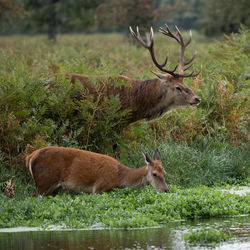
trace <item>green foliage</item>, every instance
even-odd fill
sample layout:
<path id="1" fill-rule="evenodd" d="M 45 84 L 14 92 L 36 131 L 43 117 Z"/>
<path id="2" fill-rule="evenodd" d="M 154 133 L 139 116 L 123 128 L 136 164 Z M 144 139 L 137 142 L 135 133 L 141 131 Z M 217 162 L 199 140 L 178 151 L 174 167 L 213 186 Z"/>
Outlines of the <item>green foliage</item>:
<path id="1" fill-rule="evenodd" d="M 13 0 L 1 0 L 0 3 L 0 22 L 1 20 L 0 28 L 5 28 L 3 27 L 7 24 L 13 25 L 14 22 L 12 21 L 20 20 L 23 16 L 24 15 L 24 11 L 23 7 L 20 2 L 21 1 Z"/>
<path id="2" fill-rule="evenodd" d="M 56 40 L 56 36 L 57 32 L 74 31 L 78 31 L 84 29 L 84 28 L 89 30 L 93 29 L 95 21 L 95 12 L 98 5 L 104 1 L 102 0 L 90 0 L 80 1 L 58 0 L 23 0 L 24 7 L 26 11 L 26 15 L 21 23 L 18 28 L 25 32 L 29 31 L 31 33 L 39 33 L 44 32 L 48 33 L 49 39 Z"/>
<path id="3" fill-rule="evenodd" d="M 0 194 L 0 227 L 29 226 L 47 227 L 51 225 L 56 225 L 68 228 L 133 228 L 164 225 L 166 222 L 178 219 L 199 218 L 207 218 L 228 215 L 236 215 L 249 213 L 249 196 L 239 196 L 220 191 L 214 188 L 200 187 L 192 189 L 179 190 L 176 186 L 171 186 L 171 194 L 160 193 L 150 187 L 135 189 L 128 188 L 109 193 L 104 193 L 100 195 L 92 194 L 71 195 L 65 194 L 60 194 L 54 197 L 43 197 L 33 198 L 23 194 L 17 195 L 16 198 L 9 199 Z"/>
<path id="4" fill-rule="evenodd" d="M 97 21 L 97 25 L 100 30 L 115 30 L 126 29 L 130 26 L 135 24 L 139 26 L 143 26 L 145 28 L 149 28 L 152 24 L 154 18 L 155 0 L 139 0 L 135 1 L 125 0 L 120 0 L 119 2 L 115 0 L 104 1 L 104 2 L 98 6 L 96 13 Z"/>
<path id="5" fill-rule="evenodd" d="M 122 0 L 87 0 L 83 1 L 57 0 L 1 0 L 0 13 L 0 18 L 2 21 L 2 27 L 4 32 L 10 32 L 39 33 L 43 32 L 48 33 L 50 38 L 58 32 L 86 32 L 99 30 L 100 31 L 127 31 L 130 25 L 134 26 L 138 25 L 143 29 L 147 29 L 151 26 L 167 24 L 172 25 L 176 25 L 181 28 L 186 30 L 191 28 L 200 30 L 207 35 L 220 35 L 224 33 L 228 34 L 232 32 L 237 32 L 241 24 L 248 26 L 250 25 L 249 0 L 243 0 L 239 1 L 235 0 L 213 0 L 209 1 L 201 0 Z M 16 17 L 20 21 L 10 28 L 10 25 Z"/>
<path id="6" fill-rule="evenodd" d="M 197 232 L 192 230 L 187 234 L 184 235 L 184 239 L 190 243 L 195 244 L 209 244 L 207 243 L 213 244 L 220 243 L 218 242 L 224 241 L 231 238 L 232 236 L 232 235 L 222 232 L 220 232 L 214 229 L 210 228 L 202 228 Z"/>
<path id="7" fill-rule="evenodd" d="M 203 3 L 202 8 L 200 9 L 203 14 L 203 18 L 201 18 L 198 22 L 200 26 L 200 29 L 208 35 L 217 35 L 223 33 L 230 34 L 228 33 L 237 32 L 241 24 L 245 25 L 249 27 L 250 25 L 250 5 L 248 0 L 240 0 L 242 1 L 234 0 L 222 0 L 218 1 L 214 0 L 206 1 L 202 0 L 201 2 Z"/>
<path id="8" fill-rule="evenodd" d="M 249 30 L 243 27 L 241 33 L 227 37 L 225 41 L 212 43 L 208 45 L 203 43 L 196 44 L 188 50 L 188 57 L 193 54 L 194 48 L 200 51 L 200 55 L 198 59 L 203 65 L 201 76 L 194 81 L 194 90 L 202 99 L 202 103 L 198 107 L 172 111 L 160 119 L 149 123 L 142 121 L 121 130 L 128 114 L 120 110 L 119 96 L 114 96 L 100 103 L 85 91 L 78 81 L 73 86 L 65 75 L 71 72 L 90 75 L 93 80 L 91 84 L 98 90 L 98 78 L 102 78 L 106 85 L 112 84 L 108 78 L 119 74 L 123 74 L 135 79 L 147 79 L 151 78 L 152 63 L 149 56 L 143 48 L 139 48 L 129 43 L 123 43 L 121 35 L 112 35 L 64 36 L 60 37 L 56 48 L 51 46 L 44 37 L 30 37 L 28 41 L 23 37 L 3 38 L 2 42 L 8 46 L 0 49 L 0 140 L 1 150 L 4 166 L 17 167 L 24 167 L 24 157 L 33 150 L 48 145 L 56 145 L 81 148 L 98 152 L 111 154 L 113 144 L 117 143 L 121 150 L 121 161 L 131 167 L 138 167 L 138 159 L 142 159 L 139 151 L 144 147 L 150 152 L 160 145 L 166 170 L 169 174 L 168 182 L 186 186 L 199 184 L 210 185 L 229 179 L 235 181 L 244 180 L 248 174 L 247 146 L 243 144 L 248 140 L 248 120 L 247 91 L 249 84 L 248 73 L 249 55 Z M 173 41 L 169 41 L 167 50 L 171 51 L 169 61 L 170 65 L 175 64 L 179 49 Z M 156 35 L 157 47 L 165 49 L 166 37 Z M 49 89 L 44 86 L 50 81 L 55 81 L 53 73 L 58 73 L 57 87 Z M 120 87 L 125 82 L 115 82 L 115 87 Z M 228 144 L 242 145 L 238 150 Z M 186 79 L 187 83 L 191 85 L 191 79 Z M 192 175 L 194 169 L 198 175 Z M 135 152 L 134 157 L 128 152 Z M 172 144 L 173 141 L 181 145 Z"/>
<path id="9" fill-rule="evenodd" d="M 247 28 L 242 27 L 240 34 L 234 34 L 222 41 L 218 41 L 205 48 L 199 47 L 200 53 L 200 60 L 202 64 L 202 73 L 194 82 L 193 87 L 197 95 L 201 97 L 202 101 L 196 110 L 189 108 L 172 112 L 166 115 L 158 121 L 152 123 L 152 128 L 155 132 L 157 138 L 161 138 L 171 136 L 176 141 L 203 141 L 205 136 L 220 141 L 228 140 L 235 144 L 241 144 L 249 140 L 249 94 L 248 90 L 250 85 L 249 72 L 250 59 L 249 54 L 250 49 L 249 44 L 250 34 Z"/>
<path id="10" fill-rule="evenodd" d="M 157 146 L 161 153 L 163 166 L 167 173 L 166 182 L 170 184 L 177 185 L 184 187 L 188 187 L 202 185 L 212 186 L 222 182 L 227 182 L 230 184 L 235 184 L 239 181 L 247 180 L 250 173 L 249 156 L 249 145 L 241 149 L 237 149 L 226 143 L 211 143 L 206 145 L 202 144 L 197 144 L 190 147 L 186 144 L 166 143 L 159 142 L 152 145 L 143 145 L 139 148 L 133 149 L 133 154 L 125 150 L 124 149 L 120 159 L 122 163 L 128 166 L 140 167 L 144 164 L 141 154 L 141 150 L 142 150 L 150 155 Z"/>

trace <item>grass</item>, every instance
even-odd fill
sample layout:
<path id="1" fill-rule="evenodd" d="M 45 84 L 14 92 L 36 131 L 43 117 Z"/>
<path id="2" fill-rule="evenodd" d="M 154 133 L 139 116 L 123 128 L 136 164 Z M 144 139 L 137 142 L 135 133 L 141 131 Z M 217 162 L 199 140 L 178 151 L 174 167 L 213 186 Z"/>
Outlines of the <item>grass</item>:
<path id="1" fill-rule="evenodd" d="M 185 80 L 203 100 L 197 108 L 187 108 L 170 112 L 160 119 L 148 123 L 141 121 L 121 130 L 117 125 L 123 118 L 124 114 L 119 111 L 120 103 L 117 97 L 112 98 L 99 105 L 83 90 L 78 82 L 73 87 L 65 77 L 59 77 L 58 87 L 50 90 L 43 87 L 57 73 L 64 75 L 71 72 L 99 77 L 105 77 L 123 74 L 135 79 L 148 79 L 153 77 L 151 71 L 155 70 L 147 51 L 136 46 L 119 34 L 61 35 L 55 47 L 42 36 L 29 37 L 25 36 L 1 37 L 0 48 L 0 194 L 0 227 L 25 226 L 47 226 L 53 224 L 79 228 L 97 227 L 122 228 L 158 226 L 175 219 L 185 219 L 197 217 L 209 217 L 249 213 L 249 198 L 220 192 L 214 187 L 223 183 L 235 184 L 243 182 L 249 184 L 249 107 L 248 103 L 249 75 L 249 29 L 243 28 L 240 34 L 235 34 L 218 42 L 197 42 L 195 34 L 191 45 L 187 52 L 187 59 L 197 50 L 199 55 L 193 69 L 197 71 L 203 64 L 203 70 L 198 78 Z M 162 155 L 163 165 L 167 173 L 166 182 L 171 186 L 171 195 L 161 194 L 149 187 L 135 190 L 127 189 L 100 195 L 72 195 L 61 194 L 55 197 L 31 198 L 34 191 L 34 184 L 24 166 L 25 156 L 35 149 L 50 145 L 74 147 L 112 155 L 112 143 L 117 143 L 120 150 L 120 161 L 130 167 L 139 167 L 144 165 L 140 150 L 150 154 L 158 147 Z M 156 53 L 160 61 L 170 51 L 169 62 L 170 67 L 176 64 L 179 53 L 179 46 L 160 35 L 156 35 Z M 12 178 L 14 185 L 14 198 L 10 199 L 5 197 L 6 182 Z M 71 99 L 76 90 L 84 96 L 84 100 L 78 101 Z"/>
<path id="2" fill-rule="evenodd" d="M 124 150 L 121 155 L 121 162 L 126 165 L 132 167 L 138 167 L 143 166 L 143 159 L 141 155 L 141 149 L 150 155 L 157 146 L 160 152 L 161 152 L 163 165 L 167 173 L 166 182 L 173 185 L 177 185 L 183 187 L 194 187 L 198 185 L 203 185 L 212 186 L 220 183 L 237 184 L 237 182 L 247 181 L 247 177 L 250 175 L 249 150 L 249 145 L 239 148 L 234 147 L 227 143 L 218 143 L 211 141 L 207 144 L 201 143 L 194 144 L 191 146 L 185 143 L 179 144 L 173 143 L 159 142 L 150 144 L 150 142 L 146 145 L 141 145 L 141 147 L 133 149 L 133 153 Z"/>
<path id="3" fill-rule="evenodd" d="M 203 148 L 197 145 L 191 148 L 186 145 L 180 145 L 174 143 L 146 146 L 141 148 L 150 155 L 157 146 L 162 154 L 163 167 L 167 170 L 166 182 L 170 185 L 171 194 L 160 193 L 151 187 L 147 187 L 135 189 L 118 189 L 113 192 L 99 195 L 93 194 L 81 194 L 71 195 L 64 193 L 54 196 L 33 198 L 32 195 L 35 191 L 35 185 L 29 174 L 28 170 L 21 171 L 16 169 L 9 170 L 5 167 L 0 168 L 2 194 L 0 191 L 0 227 L 13 227 L 22 226 L 47 227 L 54 225 L 70 228 L 140 228 L 156 226 L 162 226 L 170 221 L 182 219 L 207 218 L 226 216 L 234 216 L 250 213 L 249 206 L 249 196 L 241 196 L 221 191 L 220 183 L 233 185 L 243 179 L 245 185 L 249 185 L 249 179 L 247 179 L 249 168 L 249 164 L 247 160 L 247 147 L 243 150 L 228 146 L 211 145 Z M 139 149 L 129 154 L 125 152 L 121 157 L 120 161 L 131 167 L 139 167 L 145 164 Z M 12 180 L 15 184 L 14 188 L 15 194 L 11 200 L 4 195 L 4 182 L 8 180 L 15 176 Z M 234 174 L 233 169 L 244 174 L 240 177 Z"/>
<path id="4" fill-rule="evenodd" d="M 139 228 L 157 226 L 163 225 L 169 221 L 180 219 L 205 218 L 224 216 L 232 216 L 249 213 L 249 196 L 240 196 L 222 192 L 214 188 L 209 188 L 204 186 L 188 189 L 180 189 L 175 186 L 170 186 L 171 194 L 159 193 L 150 187 L 135 189 L 128 188 L 109 193 L 104 193 L 100 195 L 90 194 L 70 195 L 64 194 L 60 194 L 54 197 L 41 197 L 37 198 L 20 196 L 19 198 L 9 199 L 2 196 L 0 200 L 0 227 L 15 227 L 19 226 L 42 227 L 47 227 L 51 225 L 61 226 L 67 228 Z"/>
<path id="5" fill-rule="evenodd" d="M 103 153 L 111 153 L 113 143 L 125 146 L 127 151 L 133 150 L 131 144 L 139 146 L 147 138 L 146 144 L 150 141 L 156 142 L 160 140 L 191 144 L 195 142 L 216 140 L 221 142 L 226 141 L 234 145 L 242 145 L 248 141 L 248 120 L 249 110 L 247 105 L 249 81 L 247 74 L 249 65 L 248 48 L 249 31 L 245 28 L 241 33 L 230 37 L 223 41 L 210 43 L 202 42 L 198 43 L 194 35 L 192 44 L 187 51 L 187 59 L 198 49 L 199 55 L 194 66 L 194 71 L 198 70 L 201 63 L 203 67 L 201 75 L 195 79 L 185 79 L 186 83 L 193 86 L 194 92 L 202 98 L 202 103 L 196 108 L 188 108 L 171 112 L 160 119 L 147 124 L 143 120 L 121 131 L 117 123 L 121 123 L 124 118 L 124 113 L 119 111 L 119 99 L 114 97 L 101 104 L 94 102 L 92 97 L 83 91 L 80 84 L 71 85 L 63 76 L 71 72 L 103 78 L 123 74 L 135 79 L 146 79 L 153 78 L 151 71 L 155 70 L 149 55 L 145 49 L 136 46 L 119 34 L 67 35 L 60 36 L 57 45 L 53 46 L 42 36 L 28 37 L 24 36 L 2 37 L 0 45 L 0 136 L 1 154 L 11 167 L 16 167 L 27 152 L 27 146 L 31 145 L 35 149 L 45 145 L 57 145 L 82 148 Z M 158 34 L 156 38 L 157 54 L 161 59 L 169 53 L 169 65 L 175 65 L 179 56 L 179 48 L 176 43 Z M 57 88 L 47 90 L 43 85 L 53 79 L 55 73 L 61 74 Z M 85 98 L 81 101 L 71 100 L 76 88 Z"/>
<path id="6" fill-rule="evenodd" d="M 184 235 L 185 242 L 186 241 L 187 241 L 192 244 L 200 244 L 198 245 L 206 244 L 204 245 L 210 244 L 215 245 L 215 244 L 228 239 L 232 238 L 232 236 L 233 235 L 222 232 L 216 230 L 212 228 L 202 228 L 198 231 L 193 231 L 192 229 L 189 233 Z"/>
<path id="7" fill-rule="evenodd" d="M 237 148 L 225 143 L 211 143 L 207 145 L 196 144 L 191 147 L 184 143 L 182 144 L 158 142 L 156 143 L 152 142 L 147 144 L 144 144 L 139 147 L 134 146 L 133 151 L 129 151 L 124 148 L 121 152 L 119 161 L 125 165 L 132 168 L 138 168 L 144 166 L 145 164 L 141 151 L 145 152 L 152 157 L 154 150 L 158 148 L 162 157 L 162 164 L 167 174 L 166 179 L 166 183 L 170 185 L 176 185 L 181 188 L 196 187 L 200 185 L 212 186 L 229 184 L 230 185 L 235 185 L 239 183 L 248 183 L 250 167 L 248 158 L 249 146 L 247 145 L 241 148 Z M 0 165 L 0 186 L 4 192 L 4 183 L 12 178 L 12 176 L 16 176 L 11 180 L 14 184 L 15 195 L 18 197 L 21 195 L 30 196 L 35 192 L 35 186 L 28 169 L 25 169 L 24 165 L 20 165 L 20 169 L 10 168 L 12 169 L 7 168 L 7 164 L 3 161 Z"/>

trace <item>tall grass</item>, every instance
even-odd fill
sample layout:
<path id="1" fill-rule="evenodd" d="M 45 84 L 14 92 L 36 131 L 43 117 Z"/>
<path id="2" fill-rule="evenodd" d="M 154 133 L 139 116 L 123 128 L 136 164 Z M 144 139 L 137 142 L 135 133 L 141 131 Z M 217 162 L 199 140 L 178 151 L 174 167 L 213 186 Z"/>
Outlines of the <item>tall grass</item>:
<path id="1" fill-rule="evenodd" d="M 145 79 L 153 77 L 150 71 L 154 69 L 148 52 L 116 34 L 76 35 L 64 35 L 59 37 L 58 44 L 54 46 L 42 36 L 29 37 L 25 36 L 2 37 L 0 44 L 0 146 L 1 167 L 18 167 L 23 168 L 25 156 L 33 150 L 48 145 L 54 145 L 76 147 L 111 154 L 113 144 L 117 143 L 121 150 L 121 159 L 128 162 L 131 167 L 136 165 L 140 147 L 152 148 L 157 144 L 163 152 L 163 156 L 169 175 L 169 181 L 186 185 L 193 183 L 208 185 L 220 180 L 219 176 L 224 180 L 228 178 L 245 178 L 247 164 L 241 163 L 245 157 L 245 145 L 249 138 L 248 124 L 249 120 L 248 94 L 249 80 L 249 30 L 243 28 L 240 33 L 231 36 L 222 41 L 209 43 L 204 42 L 196 43 L 196 33 L 193 39 L 194 41 L 188 51 L 187 57 L 192 55 L 196 50 L 200 53 L 195 66 L 197 70 L 203 64 L 202 74 L 195 79 L 187 79 L 186 81 L 202 99 L 202 103 L 198 107 L 172 111 L 160 119 L 149 123 L 142 121 L 125 128 L 121 131 L 121 126 L 127 113 L 119 111 L 120 105 L 118 96 L 107 99 L 102 103 L 95 102 L 92 97 L 77 83 L 73 86 L 64 75 L 71 72 L 101 77 L 113 76 L 119 74 L 123 74 L 136 79 Z M 169 64 L 174 65 L 178 60 L 179 48 L 173 41 L 166 41 L 165 37 L 156 35 L 157 56 L 162 60 L 166 53 L 170 53 Z M 44 88 L 47 82 L 54 79 L 54 73 L 61 73 L 57 87 L 53 89 Z M 125 160 L 131 150 L 135 150 L 134 160 Z M 85 97 L 80 100 L 74 98 L 76 93 Z M 211 142 L 217 145 L 213 152 L 210 146 Z M 227 145 L 234 144 L 238 149 Z M 95 85 L 98 89 L 98 83 L 94 81 Z M 219 145 L 226 145 L 225 149 Z"/>

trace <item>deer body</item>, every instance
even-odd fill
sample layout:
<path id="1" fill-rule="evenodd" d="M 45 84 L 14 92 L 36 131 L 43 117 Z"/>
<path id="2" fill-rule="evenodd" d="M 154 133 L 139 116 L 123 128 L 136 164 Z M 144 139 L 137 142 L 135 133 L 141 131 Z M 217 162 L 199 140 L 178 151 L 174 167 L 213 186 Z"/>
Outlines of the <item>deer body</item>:
<path id="1" fill-rule="evenodd" d="M 36 190 L 35 196 L 40 195 L 47 195 L 55 193 L 60 188 L 61 188 L 69 192 L 77 192 L 98 193 L 111 191 L 114 188 L 132 187 L 132 188 L 144 186 L 150 184 L 162 192 L 170 192 L 165 182 L 165 177 L 166 173 L 162 167 L 160 159 L 160 154 L 158 150 L 155 151 L 155 160 L 151 160 L 148 156 L 144 155 L 147 165 L 138 169 L 132 169 L 125 166 L 113 158 L 109 156 L 83 150 L 59 147 L 47 147 L 35 151 L 26 158 L 26 165 L 35 181 L 37 192 Z"/>
<path id="2" fill-rule="evenodd" d="M 150 120 L 158 118 L 168 111 L 175 108 L 198 104 L 200 100 L 186 84 L 179 79 L 179 81 L 169 74 L 163 75 L 157 74 L 158 78 L 146 80 L 135 80 L 122 75 L 109 79 L 113 82 L 121 80 L 128 82 L 131 86 L 123 86 L 119 88 L 109 87 L 103 92 L 100 100 L 103 100 L 103 96 L 119 95 L 121 105 L 123 110 L 129 110 L 132 114 L 129 120 L 129 123 L 144 119 Z M 93 88 L 91 88 L 91 78 L 87 76 L 78 74 L 71 74 L 71 82 L 73 83 L 78 80 L 81 82 L 84 88 L 88 89 L 89 93 L 97 97 L 98 95 L 97 91 Z"/>

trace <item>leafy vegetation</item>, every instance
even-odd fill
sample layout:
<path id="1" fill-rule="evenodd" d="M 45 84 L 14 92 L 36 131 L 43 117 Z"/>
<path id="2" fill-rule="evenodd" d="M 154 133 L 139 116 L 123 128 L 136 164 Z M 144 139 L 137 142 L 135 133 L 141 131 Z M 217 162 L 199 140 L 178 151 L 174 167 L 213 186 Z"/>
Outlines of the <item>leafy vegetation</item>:
<path id="1" fill-rule="evenodd" d="M 99 34 L 84 36 L 76 35 L 59 37 L 57 46 L 53 46 L 43 36 L 31 37 L 2 37 L 0 44 L 0 180 L 1 187 L 0 198 L 0 227 L 9 227 L 21 225 L 36 226 L 56 224 L 68 227 L 97 227 L 124 228 L 161 225 L 170 220 L 228 215 L 235 215 L 249 213 L 249 197 L 223 193 L 214 188 L 200 187 L 200 185 L 214 186 L 222 182 L 227 183 L 249 182 L 249 134 L 248 127 L 249 111 L 248 107 L 249 69 L 249 30 L 243 27 L 240 34 L 230 36 L 225 40 L 208 44 L 203 38 L 193 34 L 201 42 L 194 44 L 189 51 L 190 55 L 197 49 L 200 54 L 199 60 L 204 67 L 200 76 L 194 80 L 193 87 L 202 100 L 201 106 L 172 111 L 160 119 L 149 123 L 141 121 L 127 127 L 123 126 L 128 113 L 120 111 L 119 97 L 114 96 L 101 102 L 96 101 L 79 83 L 70 84 L 67 74 L 72 72 L 93 76 L 92 86 L 98 90 L 100 85 L 96 78 L 102 77 L 108 86 L 110 77 L 121 73 L 136 79 L 151 79 L 152 62 L 145 50 L 123 40 L 122 36 L 114 34 L 110 35 Z M 112 144 L 117 143 L 120 150 L 120 161 L 130 167 L 144 166 L 141 149 L 150 154 L 157 146 L 162 154 L 164 168 L 168 174 L 166 180 L 171 186 L 171 195 L 158 193 L 150 187 L 136 190 L 126 189 L 100 195 L 73 195 L 61 194 L 55 197 L 31 198 L 34 191 L 34 184 L 28 172 L 24 167 L 25 156 L 35 149 L 50 145 L 74 147 L 112 155 Z M 168 42 L 168 51 L 174 52 L 169 57 L 170 64 L 175 64 L 179 49 L 174 43 Z M 156 36 L 157 45 L 165 52 L 165 37 Z M 46 83 L 55 80 L 54 73 L 58 74 L 56 87 L 48 89 Z M 5 197 L 7 180 L 11 180 L 9 194 L 14 195 L 12 199 Z M 117 82 L 116 87 L 120 87 L 124 82 Z M 185 81 L 191 86 L 191 78 Z M 178 189 L 181 187 L 189 187 L 190 189 Z"/>
<path id="2" fill-rule="evenodd" d="M 202 228 L 198 231 L 193 231 L 192 229 L 189 233 L 184 235 L 184 239 L 190 243 L 197 244 L 206 244 L 210 243 L 211 244 L 215 244 L 219 242 L 224 241 L 232 237 L 232 236 L 233 235 L 222 232 L 216 230 L 212 228 Z"/>
<path id="3" fill-rule="evenodd" d="M 250 173 L 249 156 L 249 148 L 248 146 L 238 149 L 227 144 L 209 142 L 209 145 L 203 144 L 197 144 L 190 147 L 186 144 L 167 143 L 159 142 L 144 145 L 139 148 L 134 148 L 133 155 L 127 151 L 122 151 L 120 162 L 128 166 L 139 167 L 144 165 L 140 150 L 142 149 L 149 154 L 157 147 L 161 153 L 163 165 L 167 173 L 166 182 L 173 185 L 177 185 L 183 187 L 194 187 L 198 185 L 203 185 L 212 186 L 223 182 L 231 184 L 235 184 L 244 180 L 246 180 Z"/>
<path id="4" fill-rule="evenodd" d="M 203 186 L 191 189 L 186 189 L 182 190 L 174 186 L 170 186 L 171 194 L 160 193 L 150 187 L 135 189 L 128 188 L 109 193 L 104 193 L 100 195 L 90 194 L 73 195 L 61 194 L 54 197 L 43 197 L 33 198 L 20 195 L 13 199 L 9 199 L 1 195 L 0 203 L 0 227 L 31 226 L 47 227 L 50 225 L 56 225 L 69 228 L 92 228 L 96 227 L 100 228 L 127 228 L 144 227 L 164 225 L 166 222 L 178 219 L 201 218 L 207 218 L 220 216 L 245 214 L 249 213 L 249 196 L 239 196 L 220 191 L 215 188 L 210 188 Z"/>
<path id="5" fill-rule="evenodd" d="M 199 50 L 203 69 L 202 74 L 194 82 L 193 87 L 195 91 L 202 99 L 202 103 L 198 107 L 172 111 L 160 119 L 149 123 L 142 121 L 120 130 L 127 115 L 119 110 L 120 106 L 118 95 L 108 99 L 101 103 L 96 100 L 83 89 L 80 83 L 70 84 L 65 74 L 71 72 L 79 73 L 93 76 L 93 87 L 98 90 L 99 84 L 96 78 L 101 77 L 109 84 L 108 77 L 120 74 L 124 74 L 136 79 L 144 79 L 151 78 L 152 62 L 145 50 L 123 41 L 120 35 L 91 35 L 83 38 L 79 36 L 70 37 L 66 36 L 61 37 L 58 45 L 54 47 L 42 37 L 30 37 L 28 41 L 21 37 L 3 38 L 0 53 L 1 64 L 0 69 L 0 154 L 4 164 L 12 167 L 23 166 L 25 155 L 35 149 L 48 145 L 55 145 L 76 147 L 103 153 L 112 153 L 112 144 L 117 143 L 123 152 L 128 152 L 135 149 L 140 149 L 142 144 L 153 145 L 165 144 L 172 141 L 194 147 L 202 147 L 204 151 L 212 145 L 234 149 L 227 144 L 239 145 L 245 149 L 248 138 L 248 119 L 249 115 L 247 90 L 249 86 L 248 72 L 249 68 L 249 30 L 243 28 L 240 35 L 233 35 L 222 42 L 218 42 L 208 45 L 204 43 L 195 44 L 195 48 Z M 170 58 L 170 64 L 175 62 L 179 49 L 174 42 L 169 41 L 168 50 L 174 51 Z M 59 73 L 57 87 L 50 89 L 44 87 L 48 81 L 54 80 L 53 73 Z M 155 38 L 159 43 L 159 48 L 165 48 L 165 37 L 160 36 Z M 73 98 L 77 95 L 82 95 L 83 99 Z M 118 82 L 116 87 L 122 86 L 123 82 Z M 190 48 L 189 54 L 193 53 L 194 47 Z M 98 43 L 101 38 L 104 43 Z M 192 79 L 187 79 L 189 85 Z"/>

